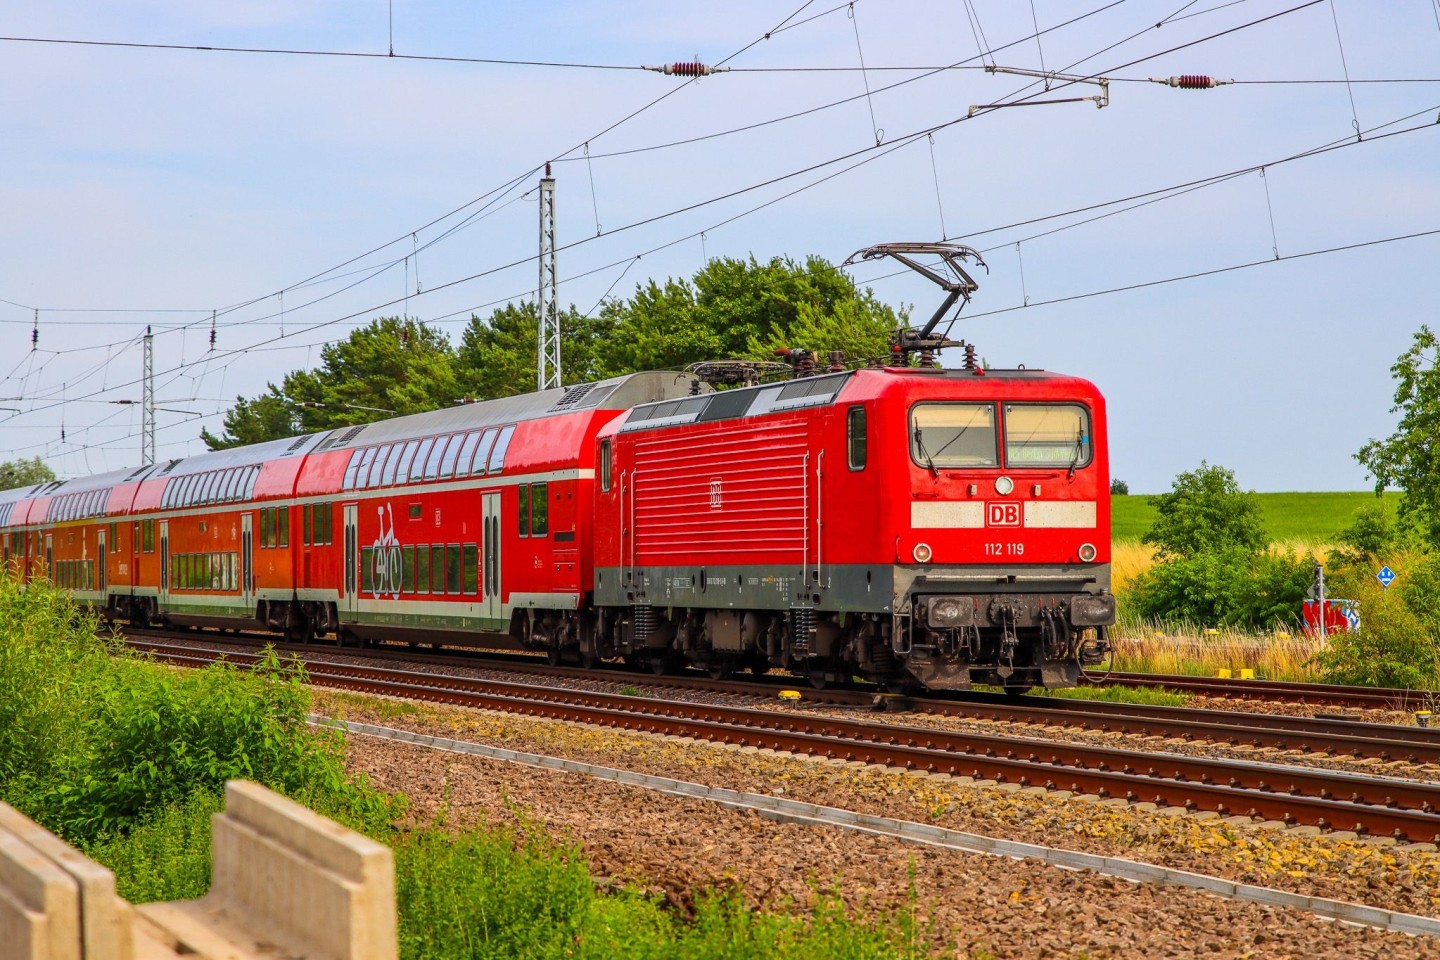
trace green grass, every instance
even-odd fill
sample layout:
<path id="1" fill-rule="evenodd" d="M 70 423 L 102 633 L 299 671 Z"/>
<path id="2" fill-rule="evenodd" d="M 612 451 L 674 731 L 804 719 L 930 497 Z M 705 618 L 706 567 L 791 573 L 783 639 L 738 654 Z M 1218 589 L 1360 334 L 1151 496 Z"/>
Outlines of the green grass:
<path id="1" fill-rule="evenodd" d="M 1185 706 L 1189 700 L 1189 695 L 1158 688 L 1136 688 L 1116 686 L 1097 687 L 1081 686 L 1073 688 L 1046 689 L 1039 687 L 1034 688 L 1025 696 L 1070 699 L 1076 699 L 1120 703 L 1130 703 L 1151 706 Z M 976 683 L 973 689 L 978 691 L 1000 693 L 1003 688 Z M 1102 676 L 1103 672 L 1096 670 L 1096 676 Z"/>
<path id="2" fill-rule="evenodd" d="M 1273 541 L 1330 542 L 1338 532 L 1351 524 L 1355 509 L 1375 500 L 1375 494 L 1368 492 L 1293 492 L 1256 494 L 1260 504 L 1265 531 Z M 1112 496 L 1112 536 L 1115 541 L 1138 541 L 1153 523 L 1155 512 L 1146 495 Z M 1393 513 L 1398 507 L 1400 493 L 1384 494 L 1383 501 Z"/>
<path id="3" fill-rule="evenodd" d="M 847 909 L 837 893 L 813 883 L 807 903 L 773 903 L 753 911 L 738 883 L 692 893 L 676 905 L 629 886 L 597 886 L 579 845 L 557 841 L 533 825 L 449 828 L 444 822 L 408 830 L 397 827 L 405 798 L 383 794 L 345 771 L 341 737 L 333 731 L 316 733 L 304 722 L 311 700 L 301 674 L 271 658 L 252 671 L 222 665 L 180 672 L 145 661 L 99 635 L 94 619 L 81 615 L 67 594 L 42 583 L 21 586 L 0 573 L 0 795 L 116 872 L 118 892 L 135 902 L 197 898 L 210 883 L 211 815 L 222 807 L 221 785 L 232 776 L 258 780 L 392 847 L 395 858 L 400 954 L 404 960 L 470 960 L 505 957 L 724 960 L 825 958 L 867 960 L 955 954 L 920 917 L 915 893 L 895 910 Z"/>

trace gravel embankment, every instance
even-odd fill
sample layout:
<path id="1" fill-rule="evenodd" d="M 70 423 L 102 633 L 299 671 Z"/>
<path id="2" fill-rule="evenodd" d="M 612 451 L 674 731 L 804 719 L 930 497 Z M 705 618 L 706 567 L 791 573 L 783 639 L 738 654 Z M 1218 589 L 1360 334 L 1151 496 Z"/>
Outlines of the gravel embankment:
<path id="1" fill-rule="evenodd" d="M 351 736 L 350 761 L 382 787 L 409 795 L 414 818 L 429 821 L 444 807 L 452 823 L 536 819 L 550 834 L 579 842 L 598 879 L 638 883 L 683 906 L 694 889 L 740 882 L 754 904 L 806 903 L 816 887 L 841 889 L 848 903 L 865 909 L 906 907 L 912 883 L 920 914 L 962 958 L 987 950 L 996 957 L 1132 957 L 1440 957 L 1440 942 L 1325 921 L 1308 914 L 1235 902 L 1182 888 L 1141 885 L 1031 863 L 941 850 L 831 829 L 780 824 L 752 815 L 584 777 Z M 845 767 L 465 709 L 411 705 L 324 693 L 317 708 L 332 715 L 753 792 L 782 792 L 788 797 L 992 835 L 1154 862 L 1264 885 L 1418 913 L 1440 913 L 1440 861 L 1429 855 L 1325 838 L 1237 830 L 1227 824 L 967 786 L 953 782 Z"/>

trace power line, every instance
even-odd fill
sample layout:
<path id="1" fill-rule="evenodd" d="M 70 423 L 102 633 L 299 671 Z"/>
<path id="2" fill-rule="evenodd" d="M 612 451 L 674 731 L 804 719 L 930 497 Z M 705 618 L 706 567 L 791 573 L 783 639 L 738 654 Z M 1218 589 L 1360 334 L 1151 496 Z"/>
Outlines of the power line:
<path id="1" fill-rule="evenodd" d="M 283 48 L 249 47 L 58 38 L 0 36 L 0 42 L 166 51 L 200 52 L 386 60 L 491 65 L 622 71 L 641 71 L 644 67 L 636 65 L 447 56 L 385 53 L 381 52 Z"/>
<path id="2" fill-rule="evenodd" d="M 1209 277 L 1256 267 L 1373 247 L 1410 240 L 1440 236 L 1440 228 L 1323 248 L 1275 257 L 1269 257 L 1207 270 L 1045 300 L 1037 301 L 981 312 L 965 314 L 965 319 L 972 320 L 1040 307 L 1166 285 L 1183 281 Z"/>

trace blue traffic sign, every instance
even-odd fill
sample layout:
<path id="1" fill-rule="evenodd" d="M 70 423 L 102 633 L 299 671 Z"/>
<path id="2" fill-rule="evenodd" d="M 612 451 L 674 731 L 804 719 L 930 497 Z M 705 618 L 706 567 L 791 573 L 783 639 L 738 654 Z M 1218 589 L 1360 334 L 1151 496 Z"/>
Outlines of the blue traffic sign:
<path id="1" fill-rule="evenodd" d="M 1386 564 L 1377 572 L 1376 577 L 1384 588 L 1388 588 L 1398 575 L 1390 568 Z"/>

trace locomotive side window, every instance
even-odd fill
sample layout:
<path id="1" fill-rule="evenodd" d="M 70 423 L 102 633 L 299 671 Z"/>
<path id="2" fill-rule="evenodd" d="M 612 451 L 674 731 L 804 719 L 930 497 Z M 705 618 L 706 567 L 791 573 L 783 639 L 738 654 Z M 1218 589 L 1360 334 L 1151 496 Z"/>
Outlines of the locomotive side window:
<path id="1" fill-rule="evenodd" d="M 275 519 L 274 510 L 263 507 L 260 511 L 260 548 L 269 548 L 274 546 L 275 538 Z"/>
<path id="2" fill-rule="evenodd" d="M 284 548 L 289 546 L 290 516 L 288 507 L 277 508 L 278 522 L 278 546 Z"/>
<path id="3" fill-rule="evenodd" d="M 416 548 L 417 556 L 416 590 L 421 593 L 430 593 L 430 565 L 429 561 L 430 553 L 428 545 L 421 545 Z"/>
<path id="4" fill-rule="evenodd" d="M 155 548 L 155 520 L 144 520 L 141 525 L 142 547 L 142 553 L 153 553 Z"/>
<path id="5" fill-rule="evenodd" d="M 611 442 L 608 438 L 601 442 L 600 451 L 600 479 L 602 492 L 610 491 L 612 483 Z"/>
<path id="6" fill-rule="evenodd" d="M 313 509 L 311 504 L 305 504 L 302 508 L 302 544 L 309 547 L 313 542 Z"/>
<path id="7" fill-rule="evenodd" d="M 402 549 L 402 593 L 412 595 L 415 591 L 415 551 L 413 545 L 404 545 Z"/>
<path id="8" fill-rule="evenodd" d="M 529 537 L 530 525 L 530 497 L 528 484 L 520 484 L 517 489 L 518 512 L 517 517 L 517 531 L 519 537 Z"/>
<path id="9" fill-rule="evenodd" d="M 543 537 L 547 535 L 548 529 L 548 504 L 547 499 L 548 483 L 536 483 L 531 486 L 530 525 L 530 532 L 532 536 Z"/>
<path id="10" fill-rule="evenodd" d="M 867 420 L 865 407 L 859 405 L 850 407 L 847 413 L 847 449 L 848 465 L 851 470 L 860 471 L 865 469 L 867 462 Z"/>
<path id="11" fill-rule="evenodd" d="M 1006 404 L 1005 411 L 1006 461 L 1009 466 L 1077 467 L 1087 465 L 1091 459 L 1091 435 L 1088 412 L 1079 404 L 1027 404 Z"/>
<path id="12" fill-rule="evenodd" d="M 998 449 L 994 406 L 990 404 L 956 403 L 924 403 L 915 405 L 911 413 L 910 447 L 912 459 L 919 465 L 928 468 L 992 467 L 998 465 Z"/>

